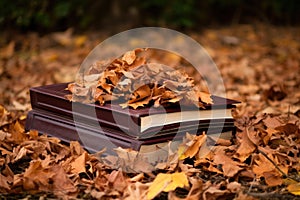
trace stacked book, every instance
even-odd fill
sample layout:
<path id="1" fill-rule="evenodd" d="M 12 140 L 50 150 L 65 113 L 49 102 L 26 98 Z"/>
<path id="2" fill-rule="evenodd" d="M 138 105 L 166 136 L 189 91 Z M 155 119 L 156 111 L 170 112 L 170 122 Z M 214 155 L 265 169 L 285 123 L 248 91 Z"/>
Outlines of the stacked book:
<path id="1" fill-rule="evenodd" d="M 70 102 L 65 96 L 71 93 L 67 89 L 68 83 L 57 84 L 37 87 L 30 89 L 30 93 L 32 109 L 28 114 L 26 124 L 26 130 L 35 129 L 41 133 L 60 138 L 62 140 L 67 142 L 74 141 L 79 141 L 85 148 L 91 152 L 96 152 L 106 147 L 109 153 L 114 147 L 130 148 L 139 151 L 147 151 L 151 147 L 156 147 L 169 141 L 177 141 L 181 140 L 187 132 L 194 134 L 202 134 L 204 130 L 208 134 L 215 134 L 234 131 L 234 122 L 231 113 L 232 108 L 239 102 L 232 100 L 216 96 L 212 96 L 214 105 L 205 105 L 205 109 L 185 106 L 179 106 L 163 108 L 150 108 L 146 107 L 135 109 L 128 108 L 124 109 L 117 104 L 108 103 L 104 105 L 100 105 L 96 103 L 89 104 L 85 104 L 77 102 Z"/>

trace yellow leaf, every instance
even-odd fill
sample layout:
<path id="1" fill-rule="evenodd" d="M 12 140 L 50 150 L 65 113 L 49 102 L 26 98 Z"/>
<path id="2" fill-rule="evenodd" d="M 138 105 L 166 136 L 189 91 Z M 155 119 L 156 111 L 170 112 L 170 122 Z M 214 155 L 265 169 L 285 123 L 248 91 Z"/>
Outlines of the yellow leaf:
<path id="1" fill-rule="evenodd" d="M 164 191 L 165 192 L 173 191 L 178 187 L 188 187 L 189 185 L 189 183 L 186 174 L 183 172 L 176 172 L 178 173 L 168 174 L 161 174 L 163 173 L 158 174 L 153 182 L 149 188 L 147 196 L 148 199 L 152 199 L 157 196 L 160 192 Z"/>
<path id="2" fill-rule="evenodd" d="M 296 195 L 300 196 L 300 182 L 293 184 L 287 186 L 287 190 L 291 193 L 295 195 Z"/>
<path id="3" fill-rule="evenodd" d="M 86 42 L 87 38 L 87 36 L 83 35 L 75 37 L 74 42 L 76 47 L 80 47 L 81 46 Z"/>
<path id="4" fill-rule="evenodd" d="M 180 160 L 186 159 L 184 157 L 184 153 L 187 148 L 186 146 L 182 145 L 181 144 L 178 148 L 177 153 L 179 157 L 179 161 Z"/>
<path id="5" fill-rule="evenodd" d="M 13 129 L 14 128 L 15 131 L 19 133 L 23 133 L 25 131 L 23 126 L 17 121 L 16 120 L 16 124 L 15 122 Z"/>
<path id="6" fill-rule="evenodd" d="M 283 178 L 283 183 L 286 185 L 297 184 L 297 181 L 294 180 L 290 178 L 285 178 L 284 180 Z"/>
<path id="7" fill-rule="evenodd" d="M 148 200 L 149 199 L 152 199 L 165 189 L 167 186 L 172 180 L 172 175 L 170 174 L 165 174 L 161 173 L 156 176 L 156 177 L 149 188 L 147 195 Z"/>
<path id="8" fill-rule="evenodd" d="M 182 172 L 178 173 L 171 174 L 172 176 L 171 175 L 172 179 L 172 182 L 170 183 L 169 184 L 163 191 L 167 192 L 175 190 L 177 187 L 181 187 L 181 188 L 190 186 L 189 185 L 189 184 L 186 174 Z"/>

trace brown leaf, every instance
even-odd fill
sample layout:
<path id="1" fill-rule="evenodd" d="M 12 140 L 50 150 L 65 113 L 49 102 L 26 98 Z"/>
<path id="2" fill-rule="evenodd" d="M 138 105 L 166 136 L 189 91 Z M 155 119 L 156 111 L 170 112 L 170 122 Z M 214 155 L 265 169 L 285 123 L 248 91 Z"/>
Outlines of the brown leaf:
<path id="1" fill-rule="evenodd" d="M 134 183 L 129 184 L 125 191 L 124 197 L 125 195 L 125 200 L 139 199 L 140 200 L 146 200 L 148 188 L 149 188 L 149 184 L 147 183 L 136 182 Z"/>
<path id="2" fill-rule="evenodd" d="M 273 101 L 276 100 L 280 101 L 284 99 L 287 95 L 282 85 L 273 85 L 268 89 L 270 90 L 265 91 L 265 94 L 266 98 L 267 98 Z"/>
<path id="3" fill-rule="evenodd" d="M 180 101 L 194 104 L 198 107 L 203 107 L 204 109 L 203 103 L 212 103 L 212 100 L 209 94 L 200 92 L 198 89 L 194 88 L 193 79 L 184 72 L 163 65 L 158 63 L 146 63 L 146 57 L 147 53 L 140 55 L 139 53 L 143 51 L 147 51 L 147 49 L 135 49 L 124 54 L 122 58 L 117 58 L 115 59 L 104 67 L 98 61 L 91 65 L 87 75 L 82 75 L 83 78 L 75 83 L 69 84 L 68 89 L 73 95 L 73 96 L 68 95 L 65 97 L 72 101 L 77 101 L 85 103 L 98 102 L 102 105 L 109 101 L 122 97 L 127 102 L 119 104 L 123 108 L 129 106 L 135 109 L 139 107 L 148 106 L 154 102 L 155 107 L 177 103 Z M 103 97 L 108 94 L 117 98 L 105 98 Z M 193 94 L 187 93 L 191 90 L 194 90 Z M 102 66 L 103 69 L 98 69 L 98 65 Z M 196 97 L 192 95 L 196 93 Z M 97 84 L 94 83 L 98 80 Z"/>
<path id="4" fill-rule="evenodd" d="M 277 186 L 283 184 L 283 181 L 282 176 L 277 170 L 273 169 L 274 170 L 268 171 L 263 173 L 263 175 L 268 186 L 272 187 Z"/>
<path id="5" fill-rule="evenodd" d="M 4 193 L 10 190 L 11 187 L 9 183 L 10 183 L 11 179 L 10 181 L 10 177 L 7 177 L 1 174 L 0 175 L 0 192 L 3 193 Z"/>
<path id="6" fill-rule="evenodd" d="M 0 58 L 5 59 L 7 59 L 11 57 L 14 53 L 15 49 L 15 42 L 13 41 L 11 41 L 8 45 L 0 49 Z"/>
<path id="7" fill-rule="evenodd" d="M 207 187 L 209 188 L 205 190 L 202 195 L 203 200 L 211 200 L 216 199 L 220 196 L 222 196 L 227 193 L 229 192 L 227 190 L 223 190 L 219 189 L 219 186 L 215 186 L 213 185 L 209 187 Z"/>
<path id="8" fill-rule="evenodd" d="M 132 104 L 138 101 L 141 101 L 145 99 L 145 98 L 150 96 L 151 95 L 151 91 L 149 85 L 144 85 L 142 86 L 136 90 L 134 92 L 132 98 L 127 102 L 130 104 Z M 146 103 L 144 104 L 146 104 L 150 103 L 148 102 Z"/>
<path id="9" fill-rule="evenodd" d="M 74 160 L 71 164 L 71 171 L 72 173 L 76 173 L 78 174 L 82 172 L 86 172 L 86 167 L 85 169 L 86 164 L 86 160 L 87 156 L 88 156 L 86 152 L 85 152 L 82 154 Z"/>
<path id="10" fill-rule="evenodd" d="M 78 156 L 83 154 L 85 151 L 82 147 L 78 141 L 72 141 L 70 142 L 70 146 L 71 154 L 74 155 L 78 155 Z"/>
<path id="11" fill-rule="evenodd" d="M 213 161 L 214 163 L 218 165 L 222 165 L 222 169 L 225 176 L 230 177 L 231 177 L 235 176 L 238 172 L 242 170 L 242 169 L 239 165 L 241 164 L 237 162 L 232 160 L 231 158 L 220 152 L 219 152 L 214 156 Z"/>
<path id="12" fill-rule="evenodd" d="M 190 189 L 188 194 L 186 198 L 184 199 L 189 200 L 200 199 L 201 195 L 203 191 L 203 183 L 201 179 L 194 177 L 190 177 L 189 179 L 192 185 L 191 189 Z"/>
<path id="13" fill-rule="evenodd" d="M 240 144 L 236 152 L 236 153 L 235 157 L 239 159 L 242 163 L 243 162 L 255 151 L 256 147 L 254 143 L 249 139 L 248 133 L 249 133 L 248 129 L 245 129 L 243 132 L 239 133 L 240 137 Z"/>
<path id="14" fill-rule="evenodd" d="M 43 168 L 40 161 L 33 161 L 35 162 L 31 162 L 29 168 L 27 169 L 26 170 L 24 174 L 23 186 L 25 190 L 41 190 L 46 191 L 49 186 L 50 179 L 55 175 L 55 172 L 52 172 L 47 169 Z"/>
<path id="15" fill-rule="evenodd" d="M 8 118 L 10 114 L 1 104 L 0 106 L 0 126 L 2 126 L 8 123 L 9 123 Z"/>
<path id="16" fill-rule="evenodd" d="M 119 170 L 114 170 L 110 175 L 109 173 L 107 180 L 108 178 L 109 183 L 111 183 L 113 188 L 121 192 L 123 192 L 125 188 L 126 188 L 128 183 L 127 184 L 127 180 L 124 176 L 123 172 Z"/>
<path id="17" fill-rule="evenodd" d="M 1 173 L 0 174 L 0 192 L 6 193 L 7 192 L 11 189 L 11 184 L 13 183 L 14 175 L 14 174 L 8 166 L 5 166 Z"/>
<path id="18" fill-rule="evenodd" d="M 299 133 L 300 132 L 299 130 L 299 126 L 295 125 L 297 124 L 288 123 L 287 124 L 280 126 L 276 127 L 276 131 L 277 130 L 283 133 L 287 136 L 293 134 Z"/>
<path id="19" fill-rule="evenodd" d="M 231 182 L 227 184 L 227 188 L 230 192 L 235 193 L 239 192 L 240 191 L 242 186 L 241 183 L 239 183 L 235 181 Z"/>
<path id="20" fill-rule="evenodd" d="M 55 165 L 51 168 L 51 172 L 55 174 L 54 175 L 52 178 L 53 182 L 53 189 L 56 194 L 65 196 L 67 194 L 71 194 L 76 192 L 77 190 L 77 189 L 74 184 L 68 177 L 68 176 L 63 168 L 59 165 Z"/>
<path id="21" fill-rule="evenodd" d="M 253 172 L 255 173 L 257 177 L 261 177 L 264 176 L 264 173 L 269 172 L 275 169 L 275 166 L 264 156 L 260 153 L 261 154 L 258 154 L 256 158 L 254 160 L 254 165 L 252 167 Z"/>
<path id="22" fill-rule="evenodd" d="M 282 125 L 282 123 L 277 117 L 273 117 L 269 116 L 263 120 L 264 124 L 269 128 L 275 129 L 276 128 Z"/>

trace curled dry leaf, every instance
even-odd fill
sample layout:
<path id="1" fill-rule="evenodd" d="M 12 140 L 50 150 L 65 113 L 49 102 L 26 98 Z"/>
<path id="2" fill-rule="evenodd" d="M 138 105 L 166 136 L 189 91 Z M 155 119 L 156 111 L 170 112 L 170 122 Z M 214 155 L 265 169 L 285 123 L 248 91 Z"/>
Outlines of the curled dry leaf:
<path id="1" fill-rule="evenodd" d="M 148 49 L 137 49 L 127 52 L 120 58 L 115 59 L 110 62 L 103 61 L 99 61 L 91 65 L 87 74 L 82 74 L 82 77 L 75 82 L 69 84 L 67 89 L 73 94 L 65 96 L 70 100 L 86 103 L 97 102 L 102 105 L 115 100 L 119 100 L 122 108 L 129 107 L 136 109 L 142 107 L 154 105 L 156 107 L 161 105 L 166 106 L 170 104 L 175 104 L 180 102 L 184 104 L 193 105 L 204 108 L 203 104 L 213 104 L 210 94 L 200 91 L 194 84 L 194 80 L 184 72 L 175 69 L 158 63 L 150 63 L 148 58 L 146 59 Z"/>
<path id="2" fill-rule="evenodd" d="M 207 137 L 206 134 L 201 134 L 203 135 L 195 136 L 195 137 L 192 142 L 194 142 L 190 145 L 192 146 L 187 147 L 186 151 L 180 156 L 180 160 L 182 160 L 186 158 L 191 158 L 195 156 L 199 151 L 200 150 L 202 145 L 206 142 Z"/>

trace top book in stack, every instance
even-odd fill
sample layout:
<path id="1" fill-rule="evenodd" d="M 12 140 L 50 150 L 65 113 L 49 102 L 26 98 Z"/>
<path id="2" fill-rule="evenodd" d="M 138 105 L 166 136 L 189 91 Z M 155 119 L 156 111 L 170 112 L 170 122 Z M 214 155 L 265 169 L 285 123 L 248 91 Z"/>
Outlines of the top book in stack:
<path id="1" fill-rule="evenodd" d="M 124 109 L 120 105 L 116 104 L 107 103 L 104 105 L 100 105 L 97 103 L 89 103 L 71 102 L 64 97 L 70 92 L 64 89 L 68 86 L 65 82 L 61 84 L 56 84 L 31 88 L 30 92 L 32 108 L 35 110 L 42 110 L 46 111 L 75 120 L 79 123 L 86 124 L 95 124 L 94 122 L 99 123 L 100 126 L 104 128 L 106 127 L 116 129 L 131 137 L 139 139 L 143 138 L 154 137 L 168 134 L 172 134 L 179 131 L 183 132 L 192 131 L 203 128 L 215 128 L 223 126 L 233 127 L 233 119 L 231 114 L 231 110 L 238 102 L 234 100 L 222 98 L 223 97 L 212 96 L 214 103 L 213 105 L 205 105 L 205 108 L 197 108 L 194 106 L 184 106 L 180 107 L 176 106 L 164 108 L 154 108 L 144 107 L 135 109 L 129 108 Z"/>

